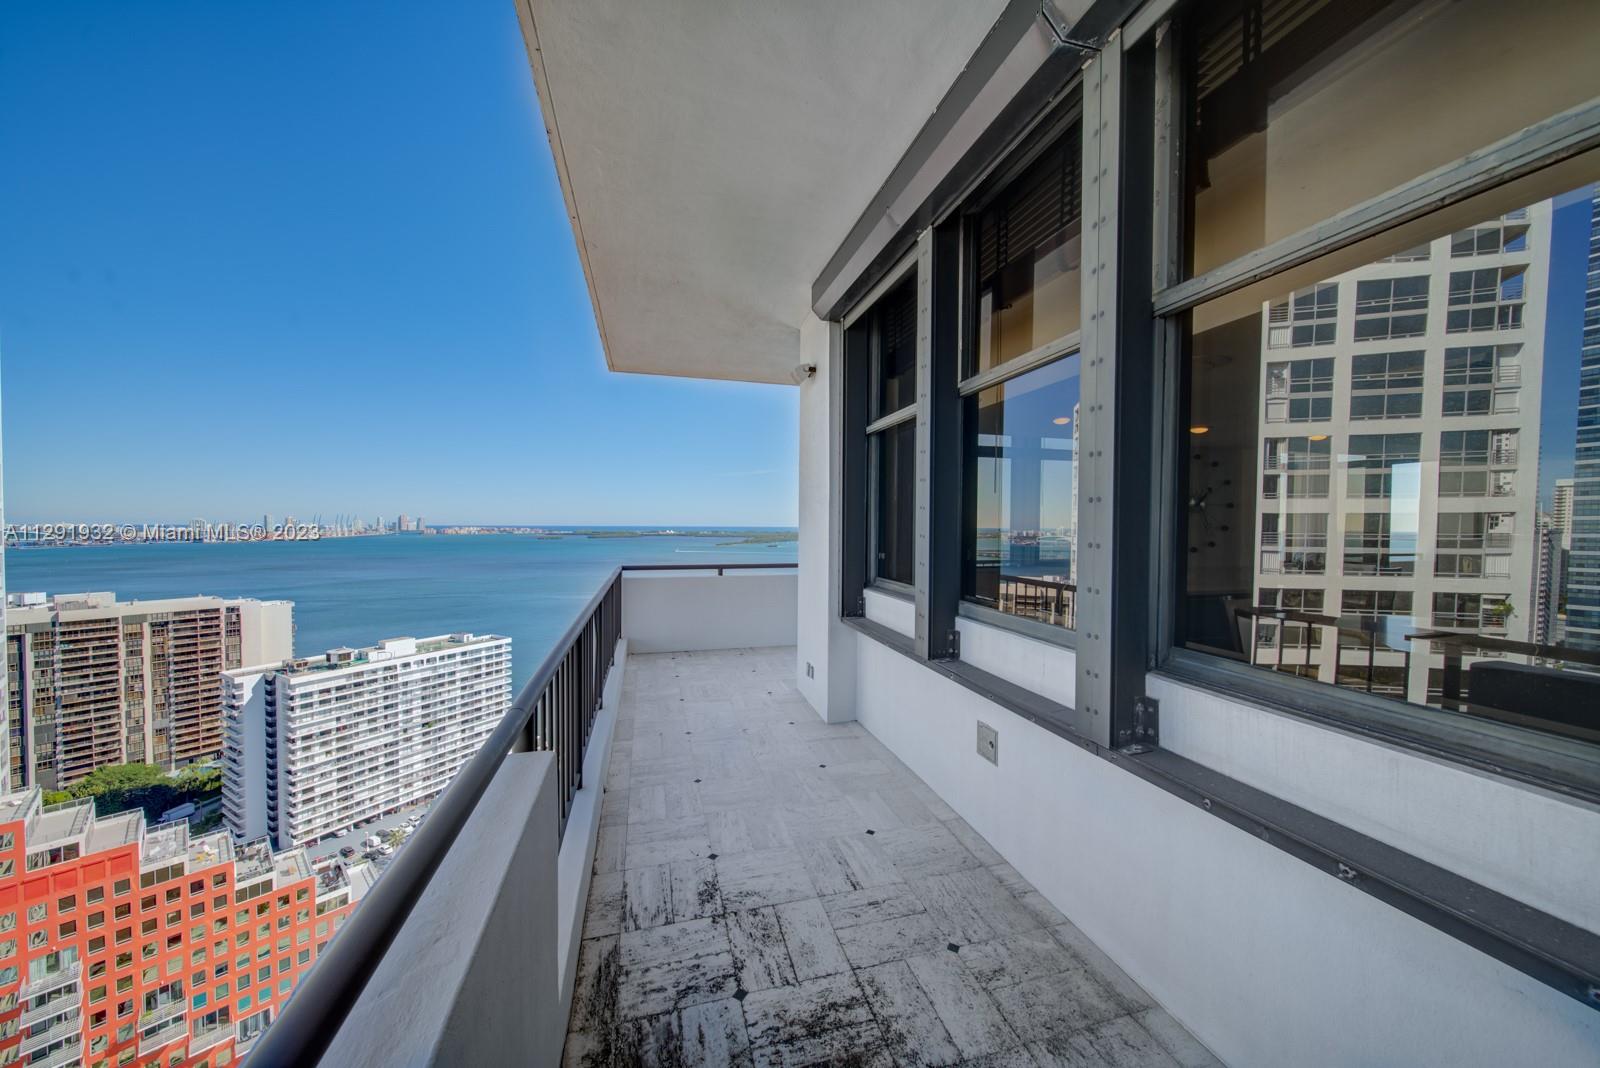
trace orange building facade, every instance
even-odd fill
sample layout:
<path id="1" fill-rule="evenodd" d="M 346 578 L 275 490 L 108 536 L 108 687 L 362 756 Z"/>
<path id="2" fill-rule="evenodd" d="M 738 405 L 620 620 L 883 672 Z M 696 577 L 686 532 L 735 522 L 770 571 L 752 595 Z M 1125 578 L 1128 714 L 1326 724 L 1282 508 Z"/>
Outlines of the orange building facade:
<path id="1" fill-rule="evenodd" d="M 139 810 L 97 818 L 89 799 L 44 807 L 38 788 L 0 798 L 0 1065 L 195 1068 L 216 1068 L 236 1062 L 271 1021 L 370 883 L 369 868 L 313 870 L 302 849 L 273 853 L 264 841 L 239 846 L 224 832 L 193 837 L 183 822 L 148 829 Z"/>

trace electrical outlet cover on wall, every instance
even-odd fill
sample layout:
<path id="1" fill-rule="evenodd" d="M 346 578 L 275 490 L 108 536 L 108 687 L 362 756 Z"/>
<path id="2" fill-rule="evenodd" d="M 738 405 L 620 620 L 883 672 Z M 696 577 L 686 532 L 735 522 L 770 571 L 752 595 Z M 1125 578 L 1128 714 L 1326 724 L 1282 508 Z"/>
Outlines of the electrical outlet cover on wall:
<path id="1" fill-rule="evenodd" d="M 993 764 L 998 765 L 998 730 L 979 720 L 977 726 L 977 751 L 979 755 Z"/>

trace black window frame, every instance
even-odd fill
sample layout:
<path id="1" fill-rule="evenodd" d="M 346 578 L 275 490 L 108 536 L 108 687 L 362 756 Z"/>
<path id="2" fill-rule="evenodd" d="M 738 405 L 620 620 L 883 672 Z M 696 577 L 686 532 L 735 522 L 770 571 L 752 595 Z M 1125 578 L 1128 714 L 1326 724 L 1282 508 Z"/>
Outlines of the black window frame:
<path id="1" fill-rule="evenodd" d="M 1153 409 L 1158 441 L 1149 469 L 1119 470 L 1118 486 L 1143 478 L 1157 487 L 1146 515 L 1155 531 L 1147 563 L 1157 585 L 1150 599 L 1148 650 L 1112 650 L 1115 662 L 1139 655 L 1153 674 L 1300 718 L 1592 802 L 1600 800 L 1600 756 L 1595 746 L 1536 731 L 1257 668 L 1183 645 L 1184 540 L 1188 322 L 1194 308 L 1293 271 L 1324 256 L 1342 252 L 1341 262 L 1406 264 L 1429 259 L 1432 245 L 1444 240 L 1444 257 L 1466 271 L 1470 257 L 1451 257 L 1449 224 L 1426 230 L 1433 213 L 1482 203 L 1484 220 L 1505 217 L 1503 202 L 1515 179 L 1571 154 L 1562 138 L 1600 127 L 1600 110 L 1590 104 L 1563 114 L 1561 121 L 1532 126 L 1299 231 L 1197 273 L 1189 273 L 1184 242 L 1190 234 L 1185 183 L 1194 165 L 1187 158 L 1191 108 L 1184 80 L 1181 24 L 1199 5 L 1174 2 L 1165 6 L 1124 56 L 1139 55 L 1150 77 L 1149 91 L 1157 101 L 1147 135 L 1156 179 L 1149 248 L 1120 248 L 1120 268 L 1125 277 L 1150 277 L 1151 346 L 1156 364 Z M 1418 293 L 1395 314 L 1423 316 L 1420 334 L 1434 327 L 1425 317 L 1449 311 L 1449 293 Z M 1363 336 L 1356 317 L 1351 342 L 1405 351 L 1410 332 Z M 1487 331 L 1455 333 L 1457 347 L 1503 344 Z M 1491 456 L 1482 507 L 1493 510 L 1494 472 L 1512 469 Z M 1298 293 L 1312 278 L 1298 271 L 1282 292 Z M 1308 350 L 1281 346 L 1261 359 L 1279 359 Z M 1406 251 L 1382 247 L 1400 233 L 1411 238 Z M 1118 397 L 1117 419 L 1126 418 L 1125 400 Z M 1138 70 L 1138 64 L 1125 58 L 1125 71 Z M 1514 478 L 1532 477 L 1519 466 Z M 1291 586 L 1291 574 L 1277 580 Z"/>
<path id="2" fill-rule="evenodd" d="M 857 426 L 846 428 L 846 435 L 856 437 L 861 448 L 861 468 L 854 489 L 847 486 L 846 493 L 859 497 L 859 530 L 852 532 L 862 554 L 861 586 L 903 598 L 914 595 L 915 566 L 913 562 L 909 583 L 879 573 L 880 505 L 882 486 L 881 466 L 885 435 L 897 434 L 916 422 L 919 367 L 913 362 L 910 402 L 890 411 L 879 411 L 884 391 L 881 345 L 882 322 L 877 319 L 890 301 L 902 296 L 903 287 L 910 286 L 914 294 L 918 281 L 918 266 L 914 257 L 907 257 L 894 266 L 842 321 L 844 357 L 847 363 L 845 389 L 851 393 Z M 906 517 L 915 546 L 916 508 L 908 500 Z M 915 346 L 916 331 L 913 323 L 912 338 Z"/>
<path id="3" fill-rule="evenodd" d="M 1074 593 L 1074 627 L 1065 627 L 989 607 L 969 598 L 964 591 L 976 534 L 973 489 L 966 479 L 969 446 L 968 407 L 985 391 L 1075 356 L 1082 360 L 1082 327 L 1075 329 L 986 368 L 977 369 L 977 304 L 980 298 L 978 219 L 1039 161 L 1058 149 L 1076 155 L 1077 223 L 1081 242 L 1084 217 L 1082 170 L 1082 100 L 1073 97 L 1057 108 L 1009 153 L 1004 156 L 955 213 L 961 252 L 958 304 L 961 326 L 953 373 L 953 388 L 962 415 L 955 430 L 963 471 L 957 482 L 961 509 L 959 574 L 955 576 L 955 615 L 1073 650 L 1077 647 L 1076 589 Z M 1081 477 L 1075 454 L 1073 478 Z"/>

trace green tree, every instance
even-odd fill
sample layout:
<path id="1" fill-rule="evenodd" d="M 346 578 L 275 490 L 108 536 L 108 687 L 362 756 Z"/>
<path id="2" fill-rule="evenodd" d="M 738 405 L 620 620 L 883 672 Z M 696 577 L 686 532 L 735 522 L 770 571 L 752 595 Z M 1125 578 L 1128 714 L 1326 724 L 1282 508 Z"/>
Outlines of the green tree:
<path id="1" fill-rule="evenodd" d="M 190 800 L 199 805 L 221 793 L 221 771 L 214 767 L 194 766 L 171 776 L 155 765 L 138 763 L 98 767 L 69 788 L 65 793 L 73 798 L 93 797 L 98 815 L 102 817 L 134 808 L 142 808 L 150 821 L 158 820 L 163 812 Z"/>

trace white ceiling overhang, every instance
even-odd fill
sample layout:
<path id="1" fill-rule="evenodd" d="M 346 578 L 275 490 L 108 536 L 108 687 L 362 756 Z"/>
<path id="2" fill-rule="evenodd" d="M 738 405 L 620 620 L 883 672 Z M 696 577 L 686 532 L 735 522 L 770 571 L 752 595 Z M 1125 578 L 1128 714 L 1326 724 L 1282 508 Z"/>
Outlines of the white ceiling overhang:
<path id="1" fill-rule="evenodd" d="M 609 365 L 614 371 L 785 383 L 800 360 L 798 327 L 811 310 L 811 285 L 1004 9 L 1006 0 L 625 0 L 519 0 L 518 7 L 559 176 Z"/>

